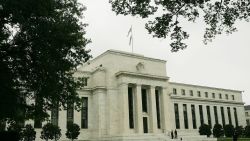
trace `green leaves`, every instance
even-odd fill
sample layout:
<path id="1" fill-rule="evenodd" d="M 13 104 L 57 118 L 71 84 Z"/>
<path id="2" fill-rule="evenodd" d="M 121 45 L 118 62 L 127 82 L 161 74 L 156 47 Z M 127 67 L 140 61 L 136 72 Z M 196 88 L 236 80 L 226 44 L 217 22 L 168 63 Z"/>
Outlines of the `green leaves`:
<path id="1" fill-rule="evenodd" d="M 24 109 L 26 118 L 31 118 L 38 117 L 42 119 L 48 116 L 45 112 L 53 106 L 53 101 L 58 101 L 60 106 L 67 107 L 67 101 L 71 101 L 78 102 L 79 98 L 76 90 L 81 87 L 78 82 L 74 79 L 73 75 L 79 65 L 85 62 L 91 57 L 88 52 L 91 52 L 84 47 L 91 41 L 85 37 L 85 28 L 88 24 L 82 23 L 82 13 L 86 8 L 75 0 L 38 0 L 34 1 L 30 0 L 0 0 L 0 4 L 3 7 L 0 13 L 0 63 L 4 66 L 0 71 L 0 82 L 2 83 L 8 80 L 8 89 L 1 87 L 5 85 L 0 84 L 0 93 L 1 91 L 0 99 L 7 97 L 9 101 L 17 101 L 20 94 L 24 97 L 31 101 L 39 98 L 39 104 L 30 103 L 24 104 Z M 0 118 L 12 118 L 17 115 L 11 115 L 3 114 L 5 117 L 0 116 Z M 9 94 L 11 93 L 13 97 L 8 97 L 1 94 Z M 5 112 L 4 109 L 0 109 L 0 113 Z M 11 32 L 15 28 L 15 32 Z M 8 104 L 7 102 L 2 104 Z"/>
<path id="2" fill-rule="evenodd" d="M 178 50 L 186 48 L 187 46 L 183 41 L 189 37 L 187 33 L 182 30 L 181 23 L 180 19 L 185 19 L 190 22 L 195 22 L 197 18 L 201 15 L 203 15 L 203 19 L 206 24 L 204 36 L 204 43 L 206 44 L 214 39 L 217 35 L 225 33 L 230 34 L 238 30 L 234 25 L 237 20 L 244 20 L 249 21 L 250 13 L 250 1 L 242 0 L 236 0 L 238 1 L 230 0 L 213 1 L 209 0 L 177 0 L 179 1 L 171 0 L 157 0 L 149 2 L 148 0 L 109 0 L 112 6 L 112 10 L 117 14 L 137 16 L 144 18 L 151 16 L 150 18 L 156 15 L 163 14 L 161 16 L 155 17 L 154 21 L 150 21 L 144 25 L 149 33 L 158 38 L 166 38 L 171 32 L 170 36 L 173 41 L 170 45 L 172 52 L 177 52 Z M 180 23 L 180 25 L 176 26 L 173 24 Z"/>

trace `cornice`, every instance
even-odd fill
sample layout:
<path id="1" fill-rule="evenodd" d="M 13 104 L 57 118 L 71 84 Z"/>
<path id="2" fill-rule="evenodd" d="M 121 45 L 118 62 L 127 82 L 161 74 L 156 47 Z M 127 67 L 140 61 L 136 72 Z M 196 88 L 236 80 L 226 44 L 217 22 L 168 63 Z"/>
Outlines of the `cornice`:
<path id="1" fill-rule="evenodd" d="M 169 80 L 169 77 L 163 76 L 154 75 L 142 73 L 138 73 L 125 71 L 120 71 L 116 73 L 115 76 L 117 77 L 122 76 L 126 76 L 141 77 L 153 79 L 162 80 Z"/>
<path id="2" fill-rule="evenodd" d="M 199 98 L 191 97 L 176 96 L 171 95 L 170 98 L 173 99 L 188 100 L 192 101 L 196 101 L 211 102 L 224 103 L 237 104 L 244 105 L 244 102 L 229 101 L 222 100 L 208 99 Z"/>
<path id="3" fill-rule="evenodd" d="M 223 88 L 212 87 L 199 85 L 190 84 L 182 83 L 173 82 L 169 82 L 170 86 L 172 84 L 177 85 L 188 86 L 202 88 L 211 89 L 223 91 L 233 92 L 242 93 L 242 91 L 238 90 L 227 89 Z"/>

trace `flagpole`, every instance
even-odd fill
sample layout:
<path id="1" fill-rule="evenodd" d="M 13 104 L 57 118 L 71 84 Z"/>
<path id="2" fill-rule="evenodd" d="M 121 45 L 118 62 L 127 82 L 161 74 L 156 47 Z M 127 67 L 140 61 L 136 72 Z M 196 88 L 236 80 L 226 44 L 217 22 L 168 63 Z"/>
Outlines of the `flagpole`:
<path id="1" fill-rule="evenodd" d="M 129 39 L 129 46 L 130 44 L 132 48 L 132 54 L 133 52 L 134 44 L 133 37 L 132 24 L 128 32 L 127 37 L 130 36 Z M 131 44 L 132 44 L 133 45 L 131 45 Z"/>

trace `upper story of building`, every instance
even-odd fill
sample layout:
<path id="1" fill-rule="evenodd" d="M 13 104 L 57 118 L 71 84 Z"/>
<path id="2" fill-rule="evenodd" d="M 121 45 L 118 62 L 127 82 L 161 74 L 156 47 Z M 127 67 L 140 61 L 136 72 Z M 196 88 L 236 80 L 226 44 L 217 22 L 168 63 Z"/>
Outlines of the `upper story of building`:
<path id="1" fill-rule="evenodd" d="M 76 76 L 84 77 L 88 78 L 88 84 L 85 88 L 94 87 L 116 87 L 118 79 L 116 79 L 120 76 L 124 75 L 135 76 L 138 78 L 151 78 L 162 79 L 167 80 L 166 61 L 158 59 L 156 59 L 133 53 L 129 53 L 121 51 L 112 50 L 108 50 L 95 58 L 79 67 Z"/>
<path id="2" fill-rule="evenodd" d="M 171 82 L 170 81 L 169 85 L 171 92 L 170 94 L 172 98 L 180 99 L 195 100 L 211 102 L 218 102 L 239 104 L 243 104 L 242 97 L 242 92 L 243 91 L 220 88 L 204 86 L 188 84 Z"/>

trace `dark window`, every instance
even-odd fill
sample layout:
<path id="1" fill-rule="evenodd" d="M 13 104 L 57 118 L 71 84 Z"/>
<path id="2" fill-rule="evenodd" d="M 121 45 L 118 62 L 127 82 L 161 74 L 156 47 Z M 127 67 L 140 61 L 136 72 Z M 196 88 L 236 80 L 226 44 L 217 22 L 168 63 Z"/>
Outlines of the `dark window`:
<path id="1" fill-rule="evenodd" d="M 143 88 L 142 90 L 141 88 L 142 100 L 142 110 L 143 112 L 147 112 L 147 90 Z"/>
<path id="2" fill-rule="evenodd" d="M 197 129 L 196 120 L 195 106 L 196 105 L 191 105 L 192 116 L 193 128 L 193 129 Z"/>
<path id="3" fill-rule="evenodd" d="M 86 128 L 84 129 L 88 128 L 88 97 L 84 97 L 82 98 L 82 102 L 81 117 L 81 128 Z"/>
<path id="4" fill-rule="evenodd" d="M 202 125 L 204 124 L 204 120 L 203 111 L 202 105 L 199 105 L 199 109 L 200 119 L 201 126 Z"/>
<path id="5" fill-rule="evenodd" d="M 133 107 L 133 88 L 132 87 L 128 87 L 128 99 L 129 113 L 129 126 L 130 128 L 134 128 L 134 122 L 133 109 L 134 105 Z"/>
<path id="6" fill-rule="evenodd" d="M 51 113 L 51 123 L 54 125 L 58 125 L 59 111 L 59 109 L 58 104 L 54 104 L 56 105 L 52 108 Z"/>
<path id="7" fill-rule="evenodd" d="M 219 97 L 221 100 L 222 98 L 222 94 L 220 92 Z"/>
<path id="8" fill-rule="evenodd" d="M 202 92 L 198 91 L 197 92 L 198 97 L 201 97 L 201 93 Z"/>
<path id="9" fill-rule="evenodd" d="M 234 95 L 232 95 L 232 100 L 235 100 Z"/>
<path id="10" fill-rule="evenodd" d="M 250 120 L 248 119 L 246 121 L 248 126 L 249 124 L 250 126 Z"/>
<path id="11" fill-rule="evenodd" d="M 232 125 L 231 114 L 230 107 L 227 107 L 228 118 L 229 120 L 229 124 Z"/>
<path id="12" fill-rule="evenodd" d="M 143 125 L 144 133 L 148 133 L 148 122 L 147 117 L 143 117 Z"/>
<path id="13" fill-rule="evenodd" d="M 160 100 L 159 102 L 160 99 L 159 94 L 159 90 L 156 89 L 155 91 L 156 105 L 157 119 L 157 126 L 160 130 L 161 126 L 160 115 Z"/>
<path id="14" fill-rule="evenodd" d="M 212 127 L 211 118 L 210 110 L 210 106 L 206 106 L 207 111 L 208 123 L 209 126 Z"/>
<path id="15" fill-rule="evenodd" d="M 188 119 L 187 106 L 186 104 L 183 104 L 183 111 L 184 119 L 184 123 L 185 129 L 186 129 L 190 128 L 188 126 Z"/>
<path id="16" fill-rule="evenodd" d="M 225 120 L 224 109 L 225 108 L 221 107 L 221 113 L 223 128 L 225 125 Z"/>
<path id="17" fill-rule="evenodd" d="M 218 124 L 218 119 L 217 106 L 214 106 L 214 111 L 215 119 L 215 123 Z"/>
<path id="18" fill-rule="evenodd" d="M 212 93 L 212 97 L 215 98 L 215 93 Z"/>
<path id="19" fill-rule="evenodd" d="M 179 112 L 178 105 L 176 102 L 174 105 L 175 117 L 176 129 L 180 129 L 180 125 L 179 116 Z"/>
<path id="20" fill-rule="evenodd" d="M 228 99 L 228 94 L 227 95 L 226 93 L 225 98 Z"/>
<path id="21" fill-rule="evenodd" d="M 68 124 L 69 123 L 71 122 L 72 124 L 74 121 L 74 104 L 72 103 L 68 103 L 67 107 L 68 105 L 67 110 L 67 126 Z"/>
<path id="22" fill-rule="evenodd" d="M 234 108 L 234 113 L 236 128 L 238 125 L 238 119 L 237 114 L 237 110 L 238 109 Z"/>
<path id="23" fill-rule="evenodd" d="M 39 120 L 39 118 L 38 118 L 34 120 L 34 128 L 42 128 L 42 122 L 43 121 Z"/>
<path id="24" fill-rule="evenodd" d="M 190 90 L 190 96 L 193 96 L 193 90 Z"/>
<path id="25" fill-rule="evenodd" d="M 185 95 L 185 90 L 183 89 L 181 89 L 182 95 Z"/>
<path id="26" fill-rule="evenodd" d="M 173 94 L 175 94 L 176 96 L 177 92 L 176 88 L 173 88 Z"/>
<path id="27" fill-rule="evenodd" d="M 205 92 L 205 97 L 208 98 L 208 92 Z"/>

